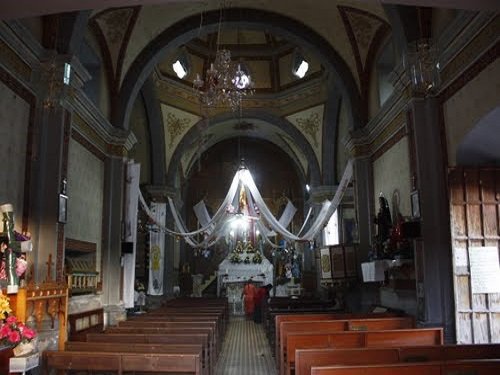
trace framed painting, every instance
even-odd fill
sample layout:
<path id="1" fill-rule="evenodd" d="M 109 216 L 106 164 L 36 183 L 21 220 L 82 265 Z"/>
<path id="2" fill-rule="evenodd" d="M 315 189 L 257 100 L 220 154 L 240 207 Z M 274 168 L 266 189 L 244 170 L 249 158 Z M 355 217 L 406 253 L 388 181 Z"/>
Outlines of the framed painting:
<path id="1" fill-rule="evenodd" d="M 345 273 L 344 251 L 342 245 L 337 245 L 339 246 L 334 246 L 330 247 L 330 251 L 332 268 L 332 278 L 343 278 L 346 276 Z"/>

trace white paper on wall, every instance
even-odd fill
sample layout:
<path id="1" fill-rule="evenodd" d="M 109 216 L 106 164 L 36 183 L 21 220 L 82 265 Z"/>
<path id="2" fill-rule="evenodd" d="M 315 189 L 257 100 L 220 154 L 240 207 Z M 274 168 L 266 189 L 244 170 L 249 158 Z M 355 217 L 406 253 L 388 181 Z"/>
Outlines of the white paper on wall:
<path id="1" fill-rule="evenodd" d="M 500 269 L 498 251 L 499 251 L 497 247 L 469 247 L 469 253 L 471 276 L 471 288 L 473 294 L 490 293 L 500 293 Z"/>

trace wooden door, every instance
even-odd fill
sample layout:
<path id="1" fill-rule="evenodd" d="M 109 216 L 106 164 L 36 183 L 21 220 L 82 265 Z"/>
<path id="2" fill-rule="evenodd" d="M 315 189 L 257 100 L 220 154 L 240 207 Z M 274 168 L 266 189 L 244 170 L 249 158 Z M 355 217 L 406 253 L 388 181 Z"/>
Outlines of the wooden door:
<path id="1" fill-rule="evenodd" d="M 500 248 L 500 168 L 454 168 L 449 170 L 450 216 L 450 220 L 453 254 L 453 266 L 456 324 L 457 344 L 500 342 L 500 293 L 478 294 L 472 293 L 470 271 L 470 248 L 489 246 Z"/>

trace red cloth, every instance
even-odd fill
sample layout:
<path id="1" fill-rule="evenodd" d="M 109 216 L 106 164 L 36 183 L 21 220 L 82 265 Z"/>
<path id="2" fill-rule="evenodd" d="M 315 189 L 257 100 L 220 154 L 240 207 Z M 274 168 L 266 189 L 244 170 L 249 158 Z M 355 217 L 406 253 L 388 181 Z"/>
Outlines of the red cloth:
<path id="1" fill-rule="evenodd" d="M 267 297 L 267 289 L 264 287 L 260 287 L 256 292 L 254 297 L 255 305 L 261 305 L 263 300 Z"/>
<path id="2" fill-rule="evenodd" d="M 257 291 L 256 287 L 252 284 L 246 284 L 243 289 L 244 301 L 245 313 L 248 314 L 253 314 L 255 307 L 255 296 Z"/>

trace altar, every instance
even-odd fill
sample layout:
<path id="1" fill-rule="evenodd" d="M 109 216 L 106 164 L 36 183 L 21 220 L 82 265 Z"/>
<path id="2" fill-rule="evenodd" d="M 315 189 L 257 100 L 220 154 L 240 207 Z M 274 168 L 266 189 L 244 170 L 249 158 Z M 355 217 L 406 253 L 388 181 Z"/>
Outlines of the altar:
<path id="1" fill-rule="evenodd" d="M 219 264 L 217 278 L 217 292 L 218 296 L 225 295 L 228 299 L 230 310 L 233 315 L 244 315 L 243 301 L 241 297 L 244 285 L 250 278 L 257 287 L 269 284 L 273 284 L 273 265 L 263 256 L 258 253 L 260 263 L 254 263 L 253 260 L 257 253 L 250 253 L 242 252 L 240 257 L 244 260 L 240 262 L 235 262 L 234 253 L 230 253 L 228 257 Z"/>

